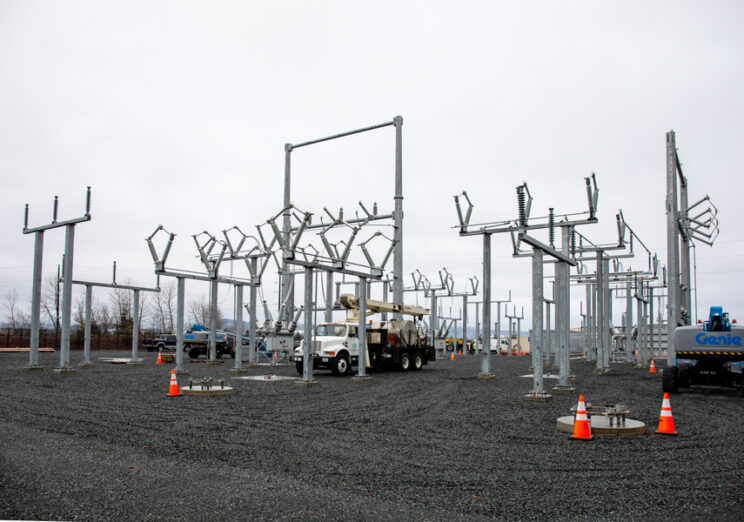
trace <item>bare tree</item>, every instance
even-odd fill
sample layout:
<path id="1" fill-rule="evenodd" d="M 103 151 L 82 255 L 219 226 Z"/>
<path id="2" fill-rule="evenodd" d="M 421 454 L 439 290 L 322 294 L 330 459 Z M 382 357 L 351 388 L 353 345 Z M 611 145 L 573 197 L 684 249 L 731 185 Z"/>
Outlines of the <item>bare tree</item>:
<path id="1" fill-rule="evenodd" d="M 175 325 L 174 314 L 175 316 L 176 284 L 174 281 L 169 281 L 161 286 L 161 291 L 155 295 L 153 306 L 153 325 L 162 332 L 173 332 Z"/>
<path id="2" fill-rule="evenodd" d="M 103 303 L 97 302 L 93 308 L 93 315 L 97 324 L 99 325 L 99 329 L 101 333 L 108 334 L 112 327 L 112 319 L 111 314 L 108 307 Z"/>
<path id="3" fill-rule="evenodd" d="M 195 323 L 204 325 L 208 327 L 209 325 L 211 308 L 208 298 L 202 294 L 198 299 L 194 299 L 189 303 L 190 315 Z M 223 317 L 220 309 L 218 305 L 216 312 L 217 314 L 217 328 L 222 328 Z"/>
<path id="4" fill-rule="evenodd" d="M 59 276 L 59 266 L 58 269 L 58 274 L 46 278 L 42 286 L 41 306 L 49 322 L 53 327 L 57 334 L 60 330 L 60 308 L 61 290 Z"/>
<path id="5" fill-rule="evenodd" d="M 13 329 L 18 329 L 18 318 L 17 316 L 19 311 L 18 298 L 18 294 L 16 289 L 9 290 L 5 297 L 4 307 L 5 311 L 5 316 L 8 326 Z"/>

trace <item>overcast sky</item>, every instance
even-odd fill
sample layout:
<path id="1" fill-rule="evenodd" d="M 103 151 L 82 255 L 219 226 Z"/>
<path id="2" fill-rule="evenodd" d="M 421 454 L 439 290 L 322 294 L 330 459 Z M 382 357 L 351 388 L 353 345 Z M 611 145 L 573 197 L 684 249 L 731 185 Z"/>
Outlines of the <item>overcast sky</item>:
<path id="1" fill-rule="evenodd" d="M 59 220 L 83 215 L 86 185 L 92 187 L 92 221 L 76 227 L 74 278 L 110 282 L 112 261 L 118 261 L 118 281 L 147 286 L 155 284 L 152 261 L 144 240 L 160 224 L 178 235 L 168 264 L 172 268 L 200 269 L 191 235 L 206 230 L 215 235 L 236 224 L 248 233 L 282 208 L 284 146 L 403 117 L 404 265 L 407 286 L 415 268 L 434 280 L 442 266 L 454 273 L 457 292 L 471 275 L 482 279 L 481 239 L 458 237 L 453 195 L 466 189 L 475 205 L 473 222 L 514 219 L 517 213 L 515 187 L 526 180 L 534 197 L 533 215 L 585 211 L 584 177 L 597 172 L 600 224 L 584 227 L 581 232 L 599 243 L 616 238 L 615 215 L 619 208 L 646 245 L 666 261 L 665 174 L 665 133 L 674 128 L 692 203 L 708 194 L 719 209 L 721 232 L 713 249 L 701 244 L 697 250 L 698 314 L 716 303 L 741 316 L 744 245 L 739 152 L 743 139 L 744 4 L 734 1 L 395 2 L 303 1 L 249 2 L 113 2 L 1 0 L 0 5 L 0 177 L 3 189 L 0 222 L 5 242 L 0 252 L 0 296 L 16 288 L 25 304 L 30 301 L 33 236 L 22 234 L 24 203 L 30 204 L 29 227 L 50 223 L 54 195 L 60 195 Z M 324 206 L 351 215 L 359 200 L 386 213 L 393 209 L 394 131 L 392 127 L 293 151 L 292 202 L 319 217 Z M 514 303 L 530 317 L 530 261 L 512 258 L 509 237 L 493 237 L 494 298 L 512 292 Z M 44 277 L 55 273 L 63 251 L 63 230 L 45 234 Z M 572 326 L 578 325 L 583 288 L 573 290 Z M 273 304 L 277 297 L 274 274 L 267 277 L 263 295 Z M 206 286 L 187 284 L 187 300 L 206 293 Z M 226 315 L 232 317 L 230 294 L 225 288 L 219 296 Z M 644 268 L 645 259 L 624 264 Z"/>

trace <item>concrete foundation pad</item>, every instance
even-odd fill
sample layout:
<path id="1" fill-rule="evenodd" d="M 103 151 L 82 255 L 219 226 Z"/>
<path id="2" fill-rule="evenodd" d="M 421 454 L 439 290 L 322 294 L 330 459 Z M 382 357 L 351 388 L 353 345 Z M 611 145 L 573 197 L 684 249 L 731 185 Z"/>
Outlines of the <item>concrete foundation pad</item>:
<path id="1" fill-rule="evenodd" d="M 559 375 L 547 373 L 548 374 L 543 374 L 543 379 L 559 379 Z M 534 378 L 534 373 L 530 373 L 530 374 L 521 375 L 520 377 L 527 378 Z"/>
<path id="2" fill-rule="evenodd" d="M 248 380 L 262 382 L 292 381 L 298 381 L 300 377 L 279 376 L 268 374 L 270 375 L 259 375 L 238 377 L 235 379 L 244 380 Z"/>
<path id="3" fill-rule="evenodd" d="M 259 364 L 255 363 L 247 363 L 242 366 L 245 368 L 258 368 L 259 366 Z"/>
<path id="4" fill-rule="evenodd" d="M 91 362 L 80 362 L 78 365 L 78 367 L 83 368 L 95 367 L 95 364 Z"/>
<path id="5" fill-rule="evenodd" d="M 204 361 L 205 366 L 206 365 L 212 365 L 210 366 L 222 364 L 225 362 L 222 360 L 217 360 L 211 361 L 213 360 L 211 360 Z"/>
<path id="6" fill-rule="evenodd" d="M 29 370 L 42 370 L 43 368 L 42 366 L 38 365 L 28 365 L 24 366 L 24 369 Z"/>
<path id="7" fill-rule="evenodd" d="M 537 394 L 531 393 L 524 396 L 524 401 L 535 402 L 548 402 L 552 401 L 552 395 L 547 394 L 543 393 L 544 394 Z"/>
<path id="8" fill-rule="evenodd" d="M 243 367 L 239 368 L 231 368 L 229 369 L 229 373 L 236 374 L 240 374 L 249 373 L 250 369 Z"/>
<path id="9" fill-rule="evenodd" d="M 63 367 L 61 368 L 54 368 L 53 371 L 56 374 L 63 374 L 74 373 L 75 371 L 74 369 L 67 367 Z"/>
<path id="10" fill-rule="evenodd" d="M 294 382 L 295 386 L 302 387 L 311 387 L 316 385 L 320 383 L 319 382 L 314 380 L 312 381 L 305 381 L 302 380 Z"/>
<path id="11" fill-rule="evenodd" d="M 139 359 L 130 359 L 124 364 L 131 365 L 135 365 L 133 366 L 142 365 L 143 363 L 143 361 Z"/>
<path id="12" fill-rule="evenodd" d="M 567 386 L 557 385 L 551 389 L 552 394 L 567 395 L 574 393 L 576 389 L 577 388 L 575 388 L 571 386 Z"/>
<path id="13" fill-rule="evenodd" d="M 489 380 L 495 378 L 495 375 L 491 374 L 478 374 L 477 377 L 478 380 Z"/>
<path id="14" fill-rule="evenodd" d="M 189 375 L 190 373 L 189 371 L 182 369 L 175 369 L 175 374 L 178 375 Z"/>
<path id="15" fill-rule="evenodd" d="M 596 375 L 606 375 L 612 373 L 612 369 L 610 368 L 605 368 L 601 369 L 598 369 L 593 372 Z"/>
<path id="16" fill-rule="evenodd" d="M 610 426 L 609 421 L 609 417 L 602 415 L 590 415 L 591 434 L 595 436 L 625 436 L 640 435 L 645 432 L 645 424 L 639 421 L 631 419 L 626 419 L 624 425 L 620 426 Z M 558 418 L 556 426 L 559 431 L 569 433 L 573 433 L 574 421 L 574 416 L 571 415 Z"/>
<path id="17" fill-rule="evenodd" d="M 370 376 L 355 376 L 351 378 L 352 382 L 367 382 L 372 380 L 372 377 Z"/>
<path id="18" fill-rule="evenodd" d="M 200 384 L 193 384 L 191 387 L 187 386 L 181 387 L 180 392 L 184 395 L 192 395 L 211 396 L 232 394 L 233 388 L 228 386 L 222 387 L 218 385 L 206 387 Z"/>

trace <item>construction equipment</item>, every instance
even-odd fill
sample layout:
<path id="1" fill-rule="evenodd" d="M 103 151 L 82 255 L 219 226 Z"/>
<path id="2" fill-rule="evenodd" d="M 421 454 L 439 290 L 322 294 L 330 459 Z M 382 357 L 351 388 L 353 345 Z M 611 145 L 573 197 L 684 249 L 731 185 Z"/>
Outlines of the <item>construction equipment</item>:
<path id="1" fill-rule="evenodd" d="M 195 359 L 202 355 L 208 356 L 209 346 L 209 330 L 202 325 L 194 324 L 184 334 L 184 349 L 188 351 L 190 358 Z M 234 348 L 225 332 L 216 330 L 216 341 L 217 347 L 216 354 L 217 358 L 221 358 L 223 354 L 228 354 L 234 358 L 235 354 Z"/>
<path id="2" fill-rule="evenodd" d="M 664 392 L 677 392 L 680 387 L 684 388 L 699 384 L 739 387 L 744 396 L 744 382 L 742 378 L 741 363 L 744 359 L 744 328 L 735 324 L 721 306 L 712 306 L 710 310 L 709 320 L 695 326 L 687 326 L 679 327 L 674 330 L 674 350 L 677 364 L 664 369 L 662 373 L 662 387 Z"/>
<path id="3" fill-rule="evenodd" d="M 414 320 L 395 320 L 371 322 L 366 331 L 366 346 L 365 363 L 368 368 L 396 367 L 404 371 L 421 369 L 423 365 L 436 359 L 434 347 L 427 344 L 427 338 L 422 328 L 416 321 L 429 313 L 428 309 L 420 307 L 367 299 L 366 316 L 360 320 L 366 320 L 369 315 L 384 312 L 398 313 L 413 316 Z M 351 373 L 354 365 L 359 364 L 359 346 L 358 331 L 360 318 L 359 299 L 352 294 L 342 294 L 338 300 L 346 310 L 346 321 L 339 323 L 324 323 L 317 326 L 315 339 L 312 345 L 313 368 L 329 368 L 335 375 L 345 375 Z M 303 374 L 303 356 L 304 344 L 309 337 L 307 333 L 303 344 L 295 350 L 294 359 L 298 373 Z"/>

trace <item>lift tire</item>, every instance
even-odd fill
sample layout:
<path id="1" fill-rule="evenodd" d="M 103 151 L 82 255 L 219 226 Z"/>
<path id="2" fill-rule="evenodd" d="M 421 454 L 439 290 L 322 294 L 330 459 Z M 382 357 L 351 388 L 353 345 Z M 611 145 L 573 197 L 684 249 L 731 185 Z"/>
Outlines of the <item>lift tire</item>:
<path id="1" fill-rule="evenodd" d="M 679 385 L 678 374 L 678 370 L 677 366 L 673 366 L 668 368 L 664 368 L 662 375 L 662 391 L 669 393 L 677 393 Z"/>
<path id="2" fill-rule="evenodd" d="M 424 362 L 422 354 L 419 352 L 415 352 L 413 355 L 412 365 L 411 369 L 416 371 L 420 370 L 423 366 Z"/>
<path id="3" fill-rule="evenodd" d="M 303 375 L 304 367 L 304 365 L 302 361 L 296 361 L 295 365 L 297 372 L 299 375 Z"/>
<path id="4" fill-rule="evenodd" d="M 201 355 L 202 351 L 200 347 L 191 347 L 188 352 L 191 359 L 196 359 Z"/>
<path id="5" fill-rule="evenodd" d="M 678 366 L 678 379 L 677 377 L 678 386 L 684 388 L 689 388 L 691 383 L 690 378 L 690 367 L 689 363 L 680 363 Z"/>
<path id="6" fill-rule="evenodd" d="M 400 359 L 399 366 L 401 371 L 406 371 L 410 370 L 412 365 L 410 356 L 407 352 L 403 352 L 400 357 Z"/>
<path id="7" fill-rule="evenodd" d="M 348 374 L 351 370 L 351 365 L 347 354 L 343 353 L 336 356 L 333 361 L 331 369 L 334 375 L 342 376 Z"/>

